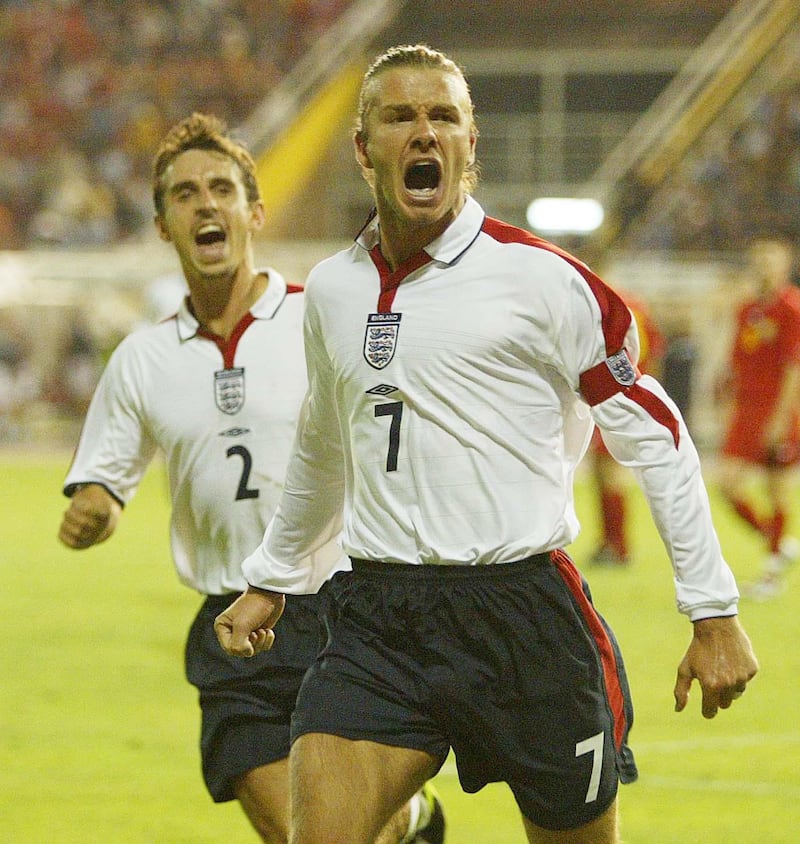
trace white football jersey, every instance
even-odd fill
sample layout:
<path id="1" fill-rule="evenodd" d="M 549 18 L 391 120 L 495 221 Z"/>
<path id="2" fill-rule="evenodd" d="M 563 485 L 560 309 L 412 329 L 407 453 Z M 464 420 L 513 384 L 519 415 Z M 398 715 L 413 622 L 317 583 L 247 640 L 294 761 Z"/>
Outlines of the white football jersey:
<path id="1" fill-rule="evenodd" d="M 93 398 L 65 484 L 68 495 L 77 483 L 102 483 L 123 505 L 130 500 L 157 448 L 165 454 L 172 504 L 170 541 L 180 581 L 204 594 L 220 594 L 245 589 L 240 561 L 258 545 L 279 498 L 299 412 L 307 386 L 302 334 L 303 295 L 299 288 L 288 289 L 283 277 L 270 267 L 268 287 L 227 343 L 203 331 L 185 301 L 175 316 L 162 323 L 135 331 L 121 342 L 108 363 Z M 324 566 L 341 557 L 341 548 L 328 548 Z"/>
<path id="2" fill-rule="evenodd" d="M 638 339 L 631 313 L 623 301 L 578 260 L 528 233 L 487 217 L 470 197 L 456 221 L 420 254 L 392 273 L 378 249 L 378 220 L 372 220 L 352 247 L 318 264 L 307 280 L 305 331 L 311 397 L 287 475 L 286 490 L 261 547 L 243 565 L 249 583 L 291 593 L 310 577 L 298 561 L 329 531 L 336 514 L 344 506 L 343 549 L 353 557 L 411 564 L 497 564 L 569 545 L 580 531 L 573 503 L 573 476 L 597 422 L 614 456 L 637 473 L 675 568 L 679 607 L 693 618 L 735 613 L 736 587 L 713 528 L 697 455 L 678 410 L 657 382 L 637 372 Z"/>

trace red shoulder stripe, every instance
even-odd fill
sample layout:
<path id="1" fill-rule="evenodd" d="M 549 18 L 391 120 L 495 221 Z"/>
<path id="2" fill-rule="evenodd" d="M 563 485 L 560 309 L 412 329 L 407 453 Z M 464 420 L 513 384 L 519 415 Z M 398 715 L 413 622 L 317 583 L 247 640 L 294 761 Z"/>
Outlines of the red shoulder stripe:
<path id="1" fill-rule="evenodd" d="M 519 243 L 546 250 L 561 257 L 580 273 L 593 293 L 601 313 L 601 320 L 607 359 L 623 351 L 624 340 L 632 320 L 631 312 L 621 297 L 581 261 L 559 247 L 522 229 L 487 216 L 483 224 L 483 232 L 503 243 Z M 627 385 L 619 383 L 614 377 L 608 364 L 604 361 L 581 374 L 580 385 L 582 397 L 592 406 L 598 404 L 616 393 L 621 392 L 641 406 L 657 421 L 669 430 L 677 449 L 679 442 L 679 430 L 678 421 L 670 410 L 657 396 L 635 383 Z M 634 368 L 636 382 L 640 376 L 639 371 Z"/>
<path id="2" fill-rule="evenodd" d="M 521 243 L 556 254 L 575 268 L 586 281 L 593 293 L 600 309 L 606 346 L 606 351 L 609 356 L 620 351 L 632 319 L 630 311 L 620 296 L 607 285 L 583 262 L 556 245 L 515 226 L 487 217 L 484 221 L 483 230 L 501 243 Z"/>

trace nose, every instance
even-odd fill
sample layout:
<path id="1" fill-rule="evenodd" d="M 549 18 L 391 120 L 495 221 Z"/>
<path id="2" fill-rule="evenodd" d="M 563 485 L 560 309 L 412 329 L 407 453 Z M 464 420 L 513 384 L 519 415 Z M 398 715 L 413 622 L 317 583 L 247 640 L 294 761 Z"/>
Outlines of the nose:
<path id="1" fill-rule="evenodd" d="M 436 144 L 437 138 L 431 120 L 425 115 L 421 115 L 415 122 L 412 143 L 415 147 L 426 150 Z"/>
<path id="2" fill-rule="evenodd" d="M 215 208 L 217 204 L 216 197 L 210 186 L 203 185 L 200 188 L 198 195 L 198 204 L 200 209 Z"/>

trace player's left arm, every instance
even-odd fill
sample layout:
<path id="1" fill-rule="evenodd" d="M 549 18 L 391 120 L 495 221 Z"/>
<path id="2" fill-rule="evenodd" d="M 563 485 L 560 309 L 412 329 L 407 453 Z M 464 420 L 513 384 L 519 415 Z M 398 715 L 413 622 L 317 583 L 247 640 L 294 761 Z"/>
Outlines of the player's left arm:
<path id="1" fill-rule="evenodd" d="M 673 566 L 679 609 L 691 619 L 735 614 L 738 595 L 734 577 L 724 560 L 714 526 L 697 452 L 679 410 L 659 382 L 649 375 L 641 375 L 636 368 L 637 341 L 630 333 L 635 330 L 625 303 L 609 289 L 576 284 L 566 318 L 573 326 L 559 331 L 564 361 L 579 370 L 568 374 L 578 382 L 578 389 L 615 460 L 634 471 Z M 571 352 L 562 339 L 571 339 L 577 351 Z"/>
<path id="2" fill-rule="evenodd" d="M 727 708 L 743 690 L 758 668 L 750 643 L 736 616 L 738 592 L 733 574 L 724 559 L 711 518 L 710 506 L 700 469 L 699 458 L 678 408 L 655 379 L 636 371 L 636 342 L 630 336 L 624 303 L 605 290 L 578 286 L 569 311 L 572 329 L 560 331 L 559 337 L 574 338 L 576 349 L 571 362 L 578 365 L 579 390 L 601 429 L 612 456 L 635 472 L 673 566 L 678 606 L 693 622 L 693 637 L 679 670 L 674 696 L 679 710 L 685 706 L 692 681 L 697 680 L 703 691 L 703 714 L 712 718 L 720 708 Z M 569 367 L 569 352 L 562 344 L 562 353 Z"/>

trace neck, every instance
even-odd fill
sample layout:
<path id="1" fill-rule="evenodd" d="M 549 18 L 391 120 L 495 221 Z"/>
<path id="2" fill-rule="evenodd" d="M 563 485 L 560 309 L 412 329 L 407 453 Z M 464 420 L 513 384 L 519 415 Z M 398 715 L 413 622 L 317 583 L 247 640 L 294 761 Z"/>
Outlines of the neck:
<path id="1" fill-rule="evenodd" d="M 191 307 L 195 316 L 204 328 L 227 341 L 240 321 L 264 292 L 268 283 L 267 275 L 255 273 L 249 266 L 241 266 L 231 278 L 207 278 L 189 283 Z"/>
<path id="2" fill-rule="evenodd" d="M 430 223 L 417 223 L 382 210 L 379 204 L 380 236 L 380 249 L 385 259 L 393 271 L 422 250 L 441 235 L 452 223 L 458 215 L 457 210 L 452 210 L 439 219 Z"/>

